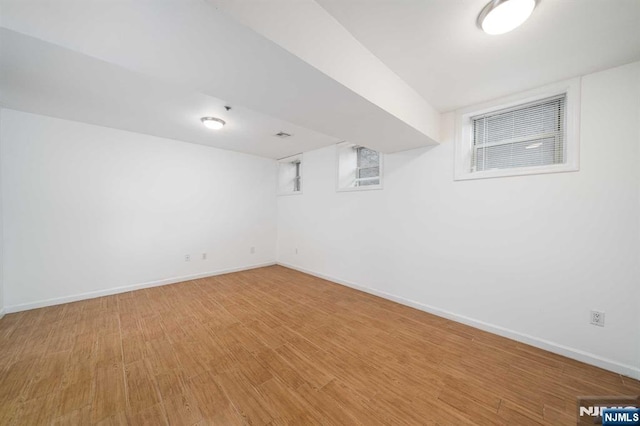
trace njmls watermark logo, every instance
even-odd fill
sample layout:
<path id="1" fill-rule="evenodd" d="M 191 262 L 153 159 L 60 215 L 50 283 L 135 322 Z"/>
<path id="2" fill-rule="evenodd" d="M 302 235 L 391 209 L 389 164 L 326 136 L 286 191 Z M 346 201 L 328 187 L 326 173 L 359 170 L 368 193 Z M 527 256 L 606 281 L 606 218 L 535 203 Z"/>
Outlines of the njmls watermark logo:
<path id="1" fill-rule="evenodd" d="M 590 396 L 578 398 L 578 425 L 599 425 L 608 426 L 621 425 L 640 426 L 640 396 Z"/>

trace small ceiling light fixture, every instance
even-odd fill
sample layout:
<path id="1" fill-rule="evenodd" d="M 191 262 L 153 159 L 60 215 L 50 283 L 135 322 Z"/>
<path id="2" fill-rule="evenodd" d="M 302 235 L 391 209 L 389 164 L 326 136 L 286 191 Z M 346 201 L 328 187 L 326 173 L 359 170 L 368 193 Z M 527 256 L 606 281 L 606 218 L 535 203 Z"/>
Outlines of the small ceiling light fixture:
<path id="1" fill-rule="evenodd" d="M 529 17 L 536 6 L 537 0 L 492 0 L 483 8 L 478 17 L 477 24 L 482 30 L 491 35 L 504 34 L 516 28 L 525 22 Z"/>
<path id="2" fill-rule="evenodd" d="M 218 118 L 212 117 L 202 117 L 201 120 L 204 126 L 208 128 L 208 129 L 217 130 L 221 129 L 226 123 L 224 120 Z"/>

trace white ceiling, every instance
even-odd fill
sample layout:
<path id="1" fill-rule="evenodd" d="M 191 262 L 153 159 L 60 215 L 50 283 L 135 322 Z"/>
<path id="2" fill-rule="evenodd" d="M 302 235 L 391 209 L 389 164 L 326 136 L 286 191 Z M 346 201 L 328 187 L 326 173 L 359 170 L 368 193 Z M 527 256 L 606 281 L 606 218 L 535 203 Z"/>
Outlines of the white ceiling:
<path id="1" fill-rule="evenodd" d="M 153 127 L 162 136 L 191 141 L 201 125 L 190 120 L 188 125 L 199 127 L 195 132 L 180 126 L 169 128 L 159 117 L 166 118 L 151 103 L 155 98 L 142 89 L 128 91 L 126 96 L 116 97 L 112 91 L 96 89 L 101 85 L 112 87 L 119 85 L 107 67 L 114 66 L 168 86 L 159 93 L 176 97 L 176 103 L 162 111 L 187 118 L 195 107 L 184 97 L 196 95 L 221 99 L 237 108 L 243 107 L 274 118 L 269 128 L 280 126 L 282 120 L 327 136 L 298 144 L 267 146 L 259 139 L 247 139 L 237 150 L 275 158 L 298 153 L 321 140 L 326 146 L 336 140 L 349 140 L 386 153 L 434 144 L 433 138 L 320 71 L 276 44 L 237 22 L 202 0 L 139 1 L 67 0 L 56 2 L 45 0 L 0 0 L 2 27 L 99 61 L 90 64 L 76 56 L 74 60 L 95 68 L 96 77 L 81 90 L 73 92 L 73 100 L 65 90 L 51 90 L 66 107 L 58 110 L 57 116 L 74 120 L 101 120 L 96 124 L 131 123 L 142 114 L 124 117 L 123 110 L 135 109 L 129 105 L 138 105 L 146 111 L 146 127 Z M 2 88 L 2 92 L 12 93 L 11 98 L 1 95 L 0 101 L 7 107 L 37 112 L 45 101 L 54 106 L 55 98 L 38 103 L 38 96 L 30 93 L 26 84 L 18 85 L 15 81 Z M 24 61 L 40 61 L 46 64 L 41 74 L 32 74 L 31 85 L 53 87 L 64 82 L 46 74 L 55 66 L 48 63 L 46 48 L 25 52 Z M 263 125 L 251 119 L 255 114 L 246 116 L 246 121 L 230 117 L 225 133 L 231 137 L 232 121 L 243 129 Z M 23 49 L 20 45 L 13 46 L 2 40 L 2 61 L 9 62 L 4 50 Z M 229 141 L 220 138 L 209 140 L 213 146 L 229 147 Z M 132 86 L 135 77 L 128 76 L 128 84 Z M 174 87 L 181 87 L 179 96 L 174 94 Z M 100 113 L 88 111 L 98 105 Z"/>
<path id="2" fill-rule="evenodd" d="M 497 36 L 486 35 L 475 24 L 478 13 L 489 0 L 316 0 L 367 48 L 423 96 L 432 105 L 443 112 L 603 69 L 631 62 L 640 59 L 640 0 L 540 0 L 530 19 L 524 25 L 509 33 Z"/>
<path id="3" fill-rule="evenodd" d="M 279 158 L 346 140 L 388 153 L 436 144 L 440 111 L 442 112 L 640 59 L 640 0 L 541 0 L 531 19 L 513 32 L 499 36 L 487 36 L 475 26 L 475 18 L 487 0 L 245 0 L 174 0 L 152 1 L 130 0 L 1 0 L 0 104 L 7 107 L 275 158 Z M 229 122 L 222 132 L 209 132 L 196 120 L 203 115 L 220 116 Z M 296 135 L 288 140 L 275 139 L 272 135 L 280 129 Z M 227 103 L 235 107 L 229 114 L 223 110 Z"/>
<path id="4" fill-rule="evenodd" d="M 426 100 L 368 50 L 314 0 L 268 0 L 206 0 L 231 18 L 251 28 L 356 93 L 434 139 L 438 140 L 440 115 Z"/>
<path id="5" fill-rule="evenodd" d="M 157 136 L 274 158 L 280 158 L 336 143 L 340 140 L 233 104 L 231 111 L 226 111 L 224 101 L 192 90 L 138 73 L 10 30 L 0 29 L 2 44 L 2 56 L 0 60 L 0 97 L 2 105 L 24 111 Z M 212 116 L 224 119 L 228 123 L 222 130 L 213 131 L 206 128 L 199 122 L 202 116 Z M 291 133 L 291 137 L 283 139 L 273 136 L 280 131 Z"/>

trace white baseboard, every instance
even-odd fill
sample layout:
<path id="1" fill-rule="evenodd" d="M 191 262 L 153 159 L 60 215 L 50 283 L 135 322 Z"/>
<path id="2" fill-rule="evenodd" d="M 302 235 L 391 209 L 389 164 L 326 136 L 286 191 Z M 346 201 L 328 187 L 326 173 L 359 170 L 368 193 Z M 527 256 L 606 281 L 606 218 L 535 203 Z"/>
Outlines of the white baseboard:
<path id="1" fill-rule="evenodd" d="M 5 313 L 5 309 L 0 309 L 0 318 L 1 320 L 3 316 L 4 318 Z"/>
<path id="2" fill-rule="evenodd" d="M 32 302 L 16 305 L 6 306 L 2 313 L 13 313 L 49 306 L 106 296 L 142 289 L 177 283 L 197 279 L 253 269 L 263 267 L 275 265 L 275 262 L 265 262 L 265 263 L 250 265 L 242 267 L 232 268 L 190 275 L 165 279 L 154 281 L 130 285 L 95 291 Z"/>
<path id="3" fill-rule="evenodd" d="M 543 339 L 471 318 L 381 291 L 362 286 L 284 262 L 278 262 L 276 264 L 292 269 L 383 298 L 457 322 L 461 323 L 520 342 L 557 354 L 629 377 L 640 380 L 640 368 L 624 364 L 589 353 L 578 349 L 572 348 Z"/>

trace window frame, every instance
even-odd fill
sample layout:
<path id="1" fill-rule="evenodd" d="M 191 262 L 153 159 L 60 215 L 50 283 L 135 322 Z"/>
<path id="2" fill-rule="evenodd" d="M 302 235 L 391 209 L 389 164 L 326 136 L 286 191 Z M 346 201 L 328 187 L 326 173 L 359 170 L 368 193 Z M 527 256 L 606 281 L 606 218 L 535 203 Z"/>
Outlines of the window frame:
<path id="1" fill-rule="evenodd" d="M 277 192 L 278 196 L 299 195 L 303 194 L 303 154 L 297 154 L 292 156 L 287 157 L 277 160 L 278 164 Z M 294 186 L 290 189 L 283 189 L 282 182 L 283 167 L 292 165 L 294 163 L 295 171 L 292 181 Z M 298 192 L 294 189 L 298 187 Z"/>
<path id="2" fill-rule="evenodd" d="M 461 109 L 456 112 L 455 125 L 456 129 L 455 150 L 454 181 L 465 180 L 553 173 L 579 171 L 579 132 L 580 110 L 580 78 L 576 78 L 508 97 Z M 565 120 L 564 124 L 565 136 L 565 162 L 560 164 L 552 164 L 540 166 L 517 167 L 494 170 L 472 171 L 473 155 L 476 149 L 473 139 L 473 118 L 502 110 L 515 109 L 549 98 L 565 94 L 566 98 L 565 103 Z"/>
<path id="3" fill-rule="evenodd" d="M 367 148 L 366 146 L 361 145 L 344 141 L 336 144 L 336 192 L 343 192 L 365 191 L 374 190 L 379 190 L 383 189 L 384 161 L 384 154 L 378 150 L 379 166 L 379 184 L 375 185 L 353 186 L 341 186 L 341 178 L 342 178 L 340 170 L 341 160 L 341 152 L 348 149 Z M 356 151 L 356 167 L 353 169 L 356 176 L 358 176 L 359 169 L 357 160 L 358 160 Z M 376 151 L 370 147 L 368 149 Z"/>

